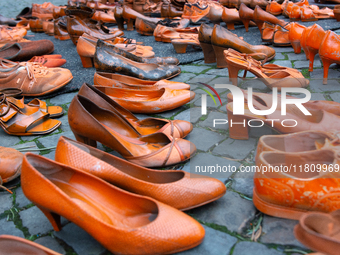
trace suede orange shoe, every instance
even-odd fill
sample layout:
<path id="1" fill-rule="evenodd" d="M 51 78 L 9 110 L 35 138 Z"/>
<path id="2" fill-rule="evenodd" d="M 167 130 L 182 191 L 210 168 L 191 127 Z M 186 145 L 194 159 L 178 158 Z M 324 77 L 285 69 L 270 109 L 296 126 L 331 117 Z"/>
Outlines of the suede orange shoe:
<path id="1" fill-rule="evenodd" d="M 340 175 L 339 170 L 340 165 L 336 160 L 334 150 L 321 150 L 297 153 L 273 152 L 262 152 L 259 157 L 257 166 L 260 170 L 255 173 L 254 180 L 253 202 L 256 208 L 262 212 L 272 216 L 298 220 L 303 214 L 309 211 L 331 212 L 340 209 L 339 196 Z"/>
<path id="2" fill-rule="evenodd" d="M 21 182 L 23 193 L 31 201 L 42 211 L 51 223 L 55 231 L 61 231 L 60 215 L 82 228 L 111 252 L 115 254 L 171 254 L 192 248 L 200 244 L 203 240 L 205 232 L 203 227 L 194 219 L 176 209 L 150 198 L 130 193 L 114 186 L 89 173 L 70 167 L 31 153 L 27 153 L 23 161 Z"/>
<path id="3" fill-rule="evenodd" d="M 294 50 L 294 53 L 297 54 L 301 53 L 301 46 L 300 41 L 303 32 L 306 27 L 295 22 L 291 22 L 293 23 L 290 23 L 290 28 L 288 33 L 288 37 L 291 44 Z"/>
<path id="4" fill-rule="evenodd" d="M 56 161 L 69 166 L 92 174 L 116 186 L 134 193 L 155 199 L 163 203 L 183 211 L 198 207 L 216 200 L 224 195 L 226 191 L 225 185 L 220 181 L 216 179 L 189 173 L 178 170 L 154 170 L 142 167 L 128 162 L 112 155 L 62 136 L 59 140 L 56 151 L 55 158 Z M 181 199 L 177 198 L 181 193 Z"/>
<path id="5" fill-rule="evenodd" d="M 0 238 L 0 254 L 12 255 L 17 254 L 27 254 L 48 255 L 61 255 L 61 254 L 53 251 L 43 246 L 36 243 L 23 238 L 7 235 L 1 235 Z"/>

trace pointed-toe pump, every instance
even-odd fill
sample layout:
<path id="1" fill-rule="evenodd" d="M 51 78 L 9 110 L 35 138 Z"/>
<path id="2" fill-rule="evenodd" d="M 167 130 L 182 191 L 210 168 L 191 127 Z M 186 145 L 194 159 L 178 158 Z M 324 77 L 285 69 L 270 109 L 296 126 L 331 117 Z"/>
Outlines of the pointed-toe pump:
<path id="1" fill-rule="evenodd" d="M 263 25 L 265 22 L 276 25 L 280 25 L 280 26 L 284 27 L 289 24 L 286 21 L 279 19 L 273 15 L 263 10 L 258 6 L 257 5 L 255 9 L 253 15 L 254 21 L 258 27 L 259 30 L 262 34 L 262 29 Z"/>
<path id="2" fill-rule="evenodd" d="M 324 72 L 323 80 L 323 84 L 327 84 L 328 75 L 328 71 L 331 64 L 334 63 L 340 64 L 340 54 L 339 50 L 340 46 L 340 37 L 336 34 L 333 32 L 329 30 L 330 31 L 327 31 L 320 45 L 319 52 L 319 54 L 323 64 Z"/>
<path id="3" fill-rule="evenodd" d="M 91 174 L 28 152 L 23 161 L 21 182 L 23 194 L 41 210 L 51 223 L 55 231 L 60 231 L 62 228 L 60 220 L 61 216 L 82 228 L 107 249 L 114 254 L 150 254 L 170 254 L 193 248 L 202 242 L 205 232 L 203 227 L 194 219 L 176 209 L 150 198 L 134 194 L 120 189 Z"/>
<path id="4" fill-rule="evenodd" d="M 306 43 L 307 53 L 305 54 L 309 54 L 309 72 L 313 72 L 313 68 L 314 58 L 317 53 L 318 53 L 320 45 L 326 33 L 320 25 L 314 24 L 311 28 L 306 38 Z"/>
<path id="5" fill-rule="evenodd" d="M 142 135 L 147 135 L 160 132 L 175 138 L 183 138 L 187 136 L 192 130 L 193 126 L 190 122 L 182 120 L 169 120 L 157 118 L 152 118 L 152 117 L 140 120 L 128 110 L 116 102 L 113 98 L 108 96 L 104 93 L 99 90 L 95 87 L 84 83 L 80 89 L 78 94 L 85 97 L 89 99 L 93 102 L 100 107 L 114 112 L 129 123 Z"/>
<path id="6" fill-rule="evenodd" d="M 156 133 L 145 136 L 141 136 L 135 128 L 114 112 L 102 108 L 98 106 L 90 100 L 82 96 L 78 95 L 72 101 L 68 113 L 68 118 L 71 129 L 77 140 L 86 144 L 96 147 L 97 141 L 114 150 L 121 154 L 126 159 L 133 163 L 148 167 L 159 167 L 176 164 L 187 160 L 196 153 L 196 148 L 194 144 L 181 138 L 172 138 L 162 133 Z"/>
<path id="7" fill-rule="evenodd" d="M 300 41 L 302 36 L 303 31 L 307 28 L 306 27 L 295 22 L 292 22 L 288 33 L 288 38 L 294 50 L 295 55 L 296 54 L 300 54 L 301 52 L 301 45 Z"/>
<path id="8" fill-rule="evenodd" d="M 254 10 L 248 7 L 243 3 L 241 3 L 239 10 L 239 16 L 243 23 L 245 27 L 246 31 L 247 33 L 249 29 L 249 22 L 254 19 L 253 18 Z"/>
<path id="9" fill-rule="evenodd" d="M 309 60 L 309 52 L 307 46 L 306 48 L 306 43 L 307 37 L 312 27 L 313 26 L 308 26 L 310 27 L 306 27 L 302 32 L 300 40 L 300 44 L 302 49 L 303 49 L 306 56 L 306 60 Z"/>
<path id="10" fill-rule="evenodd" d="M 153 170 L 133 164 L 110 154 L 72 140 L 62 136 L 59 140 L 56 151 L 56 161 L 94 175 L 118 187 L 143 196 L 149 197 L 180 210 L 187 210 L 198 207 L 216 200 L 225 194 L 226 188 L 222 182 L 216 179 L 189 173 L 178 170 Z M 180 194 L 184 194 L 188 199 L 177 200 Z M 96 168 L 99 170 L 92 171 Z"/>
<path id="11" fill-rule="evenodd" d="M 218 25 L 215 25 L 213 31 L 212 30 L 211 42 L 217 58 L 217 67 L 222 68 L 227 67 L 227 63 L 225 58 L 223 54 L 223 51 L 231 48 L 242 53 L 251 54 L 254 59 L 259 60 L 265 60 L 269 61 L 275 57 L 275 50 L 267 46 L 259 45 L 252 45 L 239 38 L 226 29 Z"/>
<path id="12" fill-rule="evenodd" d="M 198 35 L 198 39 L 200 43 L 204 56 L 204 62 L 207 63 L 215 63 L 216 61 L 216 57 L 215 52 L 213 48 L 211 42 L 211 38 L 213 29 L 214 28 L 210 26 L 205 24 L 206 23 L 202 23 L 200 27 Z"/>

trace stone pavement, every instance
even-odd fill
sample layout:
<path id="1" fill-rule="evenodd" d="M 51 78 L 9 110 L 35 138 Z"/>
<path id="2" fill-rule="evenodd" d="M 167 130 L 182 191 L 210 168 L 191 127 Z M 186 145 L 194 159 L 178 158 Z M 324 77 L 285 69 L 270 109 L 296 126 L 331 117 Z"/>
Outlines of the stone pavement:
<path id="1" fill-rule="evenodd" d="M 252 191 L 253 185 L 252 174 L 246 174 L 238 172 L 226 174 L 221 179 L 227 187 L 227 193 L 220 199 L 212 203 L 186 212 L 202 223 L 206 230 L 206 236 L 203 243 L 199 246 L 181 254 L 208 254 L 257 255 L 306 254 L 308 250 L 294 238 L 293 231 L 296 221 L 277 218 L 265 215 L 256 210 L 252 202 Z M 183 73 L 172 80 L 190 83 L 193 90 L 197 93 L 196 97 L 191 103 L 172 111 L 161 113 L 155 116 L 171 119 L 177 119 L 190 120 L 194 125 L 194 130 L 187 138 L 197 145 L 198 154 L 185 164 L 176 166 L 176 169 L 190 170 L 190 165 L 201 165 L 208 161 L 222 165 L 230 165 L 238 167 L 242 164 L 254 165 L 255 152 L 258 139 L 261 135 L 274 133 L 270 128 L 251 129 L 249 141 L 229 139 L 227 125 L 215 129 L 212 124 L 212 119 L 226 119 L 227 91 L 216 89 L 221 96 L 223 105 L 215 107 L 214 103 L 208 98 L 208 113 L 205 117 L 200 114 L 201 94 L 206 92 L 200 89 L 198 82 L 202 82 L 212 85 L 229 83 L 227 69 L 216 69 L 216 64 L 205 64 L 203 60 L 187 65 L 181 66 Z M 6 192 L 0 192 L 0 234 L 7 234 L 24 237 L 45 246 L 62 254 L 94 255 L 111 254 L 84 231 L 74 224 L 63 219 L 63 229 L 59 232 L 55 232 L 45 216 L 24 195 L 20 186 L 14 190 L 13 196 Z M 277 53 L 273 63 L 285 66 L 298 68 L 306 77 L 314 79 L 308 88 L 312 95 L 312 100 L 331 100 L 340 102 L 340 86 L 339 82 L 340 74 L 335 65 L 331 66 L 328 85 L 322 85 L 322 63 L 317 56 L 314 64 L 315 70 L 311 75 L 308 71 L 308 62 L 303 54 L 295 55 L 291 47 L 286 48 L 275 48 Z M 48 105 L 61 105 L 66 111 L 65 115 L 58 119 L 63 122 L 61 127 L 53 133 L 45 136 L 27 136 L 17 137 L 8 135 L 0 129 L 0 146 L 6 146 L 16 148 L 40 149 L 40 151 L 33 151 L 54 160 L 54 149 L 61 135 L 75 139 L 68 124 L 67 111 L 72 98 L 78 93 L 74 92 L 58 96 L 47 100 Z M 264 92 L 270 91 L 261 81 L 247 81 L 240 84 L 241 88 L 253 87 L 255 91 Z M 0 1 L 0 10 L 8 10 L 6 5 L 10 1 Z M 19 12 L 15 10 L 12 15 L 9 10 L 6 16 L 13 17 Z M 100 149 L 112 152 L 107 148 L 99 145 Z M 66 1 L 52 1 L 57 4 Z M 27 0 L 19 3 L 26 3 L 32 2 Z M 137 115 L 145 119 L 146 115 Z M 15 7 L 20 10 L 25 6 Z"/>

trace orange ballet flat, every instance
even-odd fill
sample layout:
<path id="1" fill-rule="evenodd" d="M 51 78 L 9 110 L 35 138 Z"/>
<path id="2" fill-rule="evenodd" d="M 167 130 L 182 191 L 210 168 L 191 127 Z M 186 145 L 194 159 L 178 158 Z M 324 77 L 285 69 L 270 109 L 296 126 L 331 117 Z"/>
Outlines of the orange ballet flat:
<path id="1" fill-rule="evenodd" d="M 192 248 L 202 243 L 205 233 L 204 228 L 194 219 L 180 211 L 151 198 L 134 194 L 120 189 L 91 174 L 75 168 L 70 167 L 31 153 L 27 153 L 23 160 L 21 183 L 24 195 L 41 210 L 51 223 L 55 231 L 62 230 L 60 215 L 82 228 L 107 249 L 114 254 L 132 254 L 136 255 L 159 254 L 171 254 Z"/>

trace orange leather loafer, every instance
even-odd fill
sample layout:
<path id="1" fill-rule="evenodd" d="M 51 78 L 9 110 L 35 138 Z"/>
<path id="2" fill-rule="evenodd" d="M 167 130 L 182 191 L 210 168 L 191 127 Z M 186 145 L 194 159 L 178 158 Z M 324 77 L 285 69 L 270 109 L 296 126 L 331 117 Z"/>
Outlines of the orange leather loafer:
<path id="1" fill-rule="evenodd" d="M 27 254 L 56 255 L 62 255 L 47 248 L 32 241 L 30 241 L 26 239 L 14 236 L 6 235 L 1 235 L 0 238 L 0 254 L 3 255 Z"/>
<path id="2" fill-rule="evenodd" d="M 89 173 L 50 160 L 38 155 L 27 153 L 23 161 L 21 182 L 23 193 L 31 201 L 42 211 L 51 223 L 55 231 L 61 230 L 60 215 L 82 228 L 113 254 L 171 254 L 192 248 L 202 243 L 205 233 L 204 228 L 194 219 L 176 209 L 150 198 L 130 193 L 114 186 Z"/>
<path id="3" fill-rule="evenodd" d="M 296 153 L 274 152 L 262 152 L 258 160 L 259 171 L 255 173 L 254 180 L 254 184 L 253 201 L 256 208 L 262 212 L 272 216 L 298 220 L 303 214 L 309 211 L 331 212 L 340 209 L 338 201 L 340 180 L 339 169 L 340 165 L 336 160 L 334 150 L 320 150 Z"/>
<path id="4" fill-rule="evenodd" d="M 122 106 L 102 92 L 93 86 L 84 83 L 80 89 L 78 94 L 83 96 L 89 99 L 96 104 L 102 108 L 108 110 L 113 111 L 123 119 L 133 126 L 141 135 L 147 135 L 160 132 L 172 137 L 177 138 L 183 138 L 187 136 L 192 130 L 193 126 L 190 122 L 182 120 L 170 120 L 155 118 L 150 117 L 142 120 L 140 120 L 135 116 L 128 110 Z"/>
<path id="5" fill-rule="evenodd" d="M 77 140 L 86 144 L 96 147 L 96 142 L 98 141 L 121 154 L 125 158 L 131 162 L 140 165 L 148 167 L 161 167 L 176 164 L 187 160 L 196 153 L 196 148 L 194 144 L 186 140 L 179 138 L 172 138 L 163 133 L 158 133 L 142 136 L 127 122 L 114 112 L 100 107 L 96 105 L 90 100 L 77 94 L 72 101 L 68 113 L 68 117 L 70 126 Z"/>
<path id="6" fill-rule="evenodd" d="M 180 210 L 187 210 L 198 207 L 216 200 L 225 194 L 226 188 L 224 184 L 219 180 L 185 172 L 178 170 L 154 170 L 142 167 L 128 162 L 112 155 L 62 136 L 59 140 L 56 151 L 55 160 L 69 166 L 92 174 L 116 186 L 134 193 L 152 198 Z M 184 194 L 181 199 L 177 199 L 180 194 Z"/>

